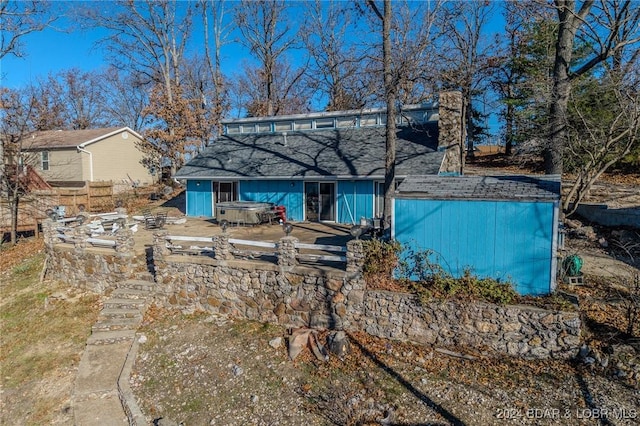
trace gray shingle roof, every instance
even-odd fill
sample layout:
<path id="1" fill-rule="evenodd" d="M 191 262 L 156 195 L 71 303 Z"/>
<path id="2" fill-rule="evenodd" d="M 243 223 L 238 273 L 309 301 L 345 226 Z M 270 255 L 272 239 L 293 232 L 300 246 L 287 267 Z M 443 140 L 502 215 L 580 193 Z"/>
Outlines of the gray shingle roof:
<path id="1" fill-rule="evenodd" d="M 260 133 L 224 135 L 179 170 L 175 178 L 245 178 L 364 177 L 380 178 L 384 176 L 385 127 L 358 128 L 293 131 L 284 133 Z M 405 176 L 411 173 L 428 174 L 438 174 L 444 153 L 437 151 L 437 124 L 432 124 L 419 129 L 404 127 L 398 130 L 396 176 Z"/>
<path id="2" fill-rule="evenodd" d="M 535 176 L 513 175 L 510 176 L 409 176 L 401 183 L 396 192 L 396 197 L 401 198 L 416 197 L 432 199 L 520 200 L 531 200 L 550 201 L 560 199 L 560 177 L 555 175 L 545 176 Z"/>

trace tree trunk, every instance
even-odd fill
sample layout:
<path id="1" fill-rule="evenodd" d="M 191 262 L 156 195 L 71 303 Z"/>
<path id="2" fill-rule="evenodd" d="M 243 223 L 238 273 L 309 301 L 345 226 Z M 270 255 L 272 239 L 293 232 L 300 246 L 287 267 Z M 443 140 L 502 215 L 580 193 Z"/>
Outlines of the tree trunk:
<path id="1" fill-rule="evenodd" d="M 17 243 L 18 217 L 19 211 L 19 195 L 17 187 L 19 180 L 19 176 L 20 175 L 16 174 L 16 187 L 12 189 L 10 204 L 11 214 L 11 228 L 10 232 L 11 244 L 14 245 Z"/>
<path id="2" fill-rule="evenodd" d="M 569 68 L 571 63 L 574 43 L 576 33 L 594 1 L 585 1 L 577 14 L 575 10 L 575 0 L 555 0 L 556 9 L 558 14 L 558 33 L 555 48 L 555 58 L 554 63 L 552 96 L 550 108 L 550 127 L 546 145 L 543 152 L 545 174 L 562 174 L 563 166 L 563 156 L 567 138 L 566 127 L 566 118 L 567 108 L 571 87 Z"/>
<path id="3" fill-rule="evenodd" d="M 384 212 L 384 230 L 387 231 L 391 229 L 392 205 L 392 196 L 395 189 L 395 171 L 396 149 L 396 113 L 395 109 L 396 99 L 396 89 L 393 78 L 391 62 L 391 45 L 390 34 L 392 14 L 391 0 L 384 0 L 383 39 L 383 58 L 384 78 L 387 112 L 385 155 Z"/>

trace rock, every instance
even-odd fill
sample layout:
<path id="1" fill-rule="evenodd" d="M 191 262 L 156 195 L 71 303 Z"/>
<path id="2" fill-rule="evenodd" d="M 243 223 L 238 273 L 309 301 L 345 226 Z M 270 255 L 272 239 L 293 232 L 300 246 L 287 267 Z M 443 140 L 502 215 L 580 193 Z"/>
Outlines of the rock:
<path id="1" fill-rule="evenodd" d="M 583 345 L 580 349 L 578 354 L 578 358 L 582 359 L 586 358 L 590 351 L 589 347 L 587 345 Z"/>
<path id="2" fill-rule="evenodd" d="M 277 337 L 273 339 L 272 338 L 269 342 L 269 345 L 275 349 L 279 348 L 282 344 L 282 337 Z"/>
<path id="3" fill-rule="evenodd" d="M 343 331 L 338 331 L 336 332 L 332 332 L 327 338 L 327 345 L 330 352 L 334 354 L 343 359 L 345 355 L 349 352 L 350 346 L 349 341 L 345 332 Z"/>
<path id="4" fill-rule="evenodd" d="M 148 340 L 146 336 L 147 335 L 141 335 L 138 339 L 138 343 L 143 344 L 147 342 Z"/>
<path id="5" fill-rule="evenodd" d="M 237 377 L 243 374 L 244 371 L 243 371 L 242 367 L 241 367 L 237 365 L 233 365 L 232 370 L 233 375 Z"/>
<path id="6" fill-rule="evenodd" d="M 155 420 L 154 420 L 153 424 L 157 425 L 158 426 L 178 426 L 180 425 L 176 422 L 170 419 L 162 417 Z"/>
<path id="7" fill-rule="evenodd" d="M 259 399 L 257 395 L 251 395 L 250 399 L 251 403 L 255 404 L 256 403 L 257 403 Z"/>
<path id="8" fill-rule="evenodd" d="M 610 245 L 608 244 L 607 240 L 603 237 L 599 239 L 598 238 L 598 242 L 601 247 L 606 248 Z"/>
<path id="9" fill-rule="evenodd" d="M 569 228 L 574 229 L 576 229 L 582 227 L 582 223 L 578 220 L 571 219 L 565 218 L 564 221 L 564 225 Z"/>
<path id="10" fill-rule="evenodd" d="M 290 359 L 293 361 L 303 350 L 307 345 L 311 331 L 310 329 L 294 329 L 289 339 L 288 350 Z"/>

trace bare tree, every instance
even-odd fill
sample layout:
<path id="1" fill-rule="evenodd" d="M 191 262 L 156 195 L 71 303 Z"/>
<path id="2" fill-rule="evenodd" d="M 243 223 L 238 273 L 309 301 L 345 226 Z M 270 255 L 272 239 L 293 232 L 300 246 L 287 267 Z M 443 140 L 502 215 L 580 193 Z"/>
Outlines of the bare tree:
<path id="1" fill-rule="evenodd" d="M 374 0 L 369 0 L 368 4 L 374 13 L 382 22 L 383 71 L 384 81 L 384 90 L 387 109 L 387 118 L 385 138 L 385 167 L 384 200 L 383 215 L 385 232 L 391 228 L 391 200 L 395 184 L 396 141 L 397 143 L 396 130 L 396 104 L 399 87 L 399 75 L 394 73 L 392 66 L 392 50 L 391 39 L 392 17 L 393 16 L 391 0 L 384 0 L 383 7 L 383 13 L 381 13 Z"/>
<path id="2" fill-rule="evenodd" d="M 634 0 L 586 0 L 579 2 L 572 0 L 555 0 L 554 5 L 557 13 L 558 25 L 553 73 L 553 87 L 550 108 L 550 127 L 546 145 L 544 149 L 544 165 L 546 174 L 561 174 L 563 169 L 563 157 L 567 142 L 567 110 L 573 82 L 609 58 L 619 56 L 621 50 L 630 45 L 636 45 L 640 40 L 640 8 Z M 584 41 L 580 47 L 591 50 L 577 64 L 574 60 L 574 46 L 577 39 Z"/>
<path id="3" fill-rule="evenodd" d="M 141 133 L 143 126 L 145 117 L 143 112 L 149 102 L 147 91 L 144 86 L 137 78 L 135 74 L 127 73 L 115 67 L 108 67 L 101 75 L 98 85 L 99 90 L 103 93 L 106 102 L 101 105 L 106 121 L 115 125 L 122 126 L 127 126 L 136 131 Z"/>
<path id="4" fill-rule="evenodd" d="M 224 113 L 228 108 L 227 94 L 227 90 L 221 69 L 221 49 L 228 42 L 227 38 L 231 30 L 230 25 L 225 23 L 225 4 L 224 0 L 200 0 L 204 39 L 205 56 L 211 78 L 213 82 L 213 88 L 211 96 L 211 104 L 209 108 L 213 117 L 214 130 L 217 135 L 221 134 L 222 130 L 221 120 Z M 210 32 L 213 37 L 213 55 L 211 54 L 210 41 Z M 209 17 L 211 17 L 212 25 L 210 23 Z"/>
<path id="5" fill-rule="evenodd" d="M 367 72 L 365 67 L 366 51 L 362 45 L 358 46 L 349 36 L 355 32 L 357 24 L 351 4 L 333 0 L 328 2 L 316 0 L 314 4 L 308 8 L 303 26 L 306 30 L 300 35 L 311 57 L 312 62 L 305 76 L 306 83 L 322 100 L 327 99 L 326 110 L 331 111 L 358 109 L 365 107 L 374 92 L 375 75 Z"/>
<path id="6" fill-rule="evenodd" d="M 608 73 L 602 78 L 595 78 L 584 84 L 588 93 L 584 95 L 575 94 L 571 96 L 568 109 L 570 117 L 567 132 L 569 137 L 568 148 L 572 158 L 578 163 L 576 178 L 570 190 L 563 200 L 563 209 L 567 216 L 575 212 L 579 204 L 588 194 L 591 187 L 604 172 L 627 155 L 640 146 L 640 93 L 639 88 L 640 80 L 637 67 L 635 77 L 630 78 L 628 67 L 623 75 Z M 582 99 L 575 99 L 580 95 Z"/>
<path id="7" fill-rule="evenodd" d="M 118 1 L 115 8 L 108 14 L 101 13 L 100 5 L 87 10 L 85 17 L 91 25 L 102 27 L 109 30 L 109 35 L 100 41 L 111 54 L 111 58 L 115 66 L 122 69 L 126 68 L 136 75 L 136 81 L 152 87 L 156 98 L 161 97 L 167 105 L 163 105 L 157 116 L 152 108 L 146 108 L 147 115 L 155 115 L 155 120 L 162 120 L 168 110 L 174 109 L 177 113 L 187 111 L 182 107 L 183 101 L 176 97 L 175 93 L 181 91 L 180 86 L 186 46 L 191 34 L 193 4 L 187 2 L 143 0 L 138 2 L 128 1 Z M 145 135 L 150 143 L 166 147 L 168 142 L 177 140 L 176 135 L 184 130 L 172 128 L 177 123 L 188 123 L 191 119 L 185 118 L 166 122 L 169 140 L 155 140 L 154 136 L 162 134 L 155 131 Z M 168 158 L 174 171 L 184 162 L 183 148 L 178 145 Z M 162 95 L 159 95 L 159 84 L 162 85 Z"/>
<path id="8" fill-rule="evenodd" d="M 438 2 L 428 7 L 414 9 L 408 8 L 406 3 L 401 3 L 400 12 L 396 15 L 393 8 L 391 0 L 384 0 L 382 12 L 374 0 L 368 0 L 366 3 L 381 26 L 382 52 L 382 66 L 377 69 L 382 69 L 384 96 L 387 112 L 385 139 L 385 171 L 383 219 L 385 232 L 391 228 L 391 200 L 395 186 L 396 136 L 398 111 L 402 109 L 398 99 L 408 99 L 415 95 L 414 91 L 416 83 L 422 74 L 422 66 L 429 60 L 425 60 L 428 50 L 431 45 L 431 32 L 434 20 L 434 16 L 439 6 Z"/>
<path id="9" fill-rule="evenodd" d="M 303 69 L 293 67 L 283 60 L 277 63 L 272 71 L 271 80 L 278 89 L 274 91 L 272 101 L 267 100 L 264 96 L 264 72 L 262 68 L 253 66 L 246 61 L 244 63 L 243 74 L 236 75 L 232 90 L 248 116 L 256 117 L 273 115 L 296 114 L 310 111 L 308 100 L 311 96 L 309 88 L 304 84 L 303 75 Z"/>
<path id="10" fill-rule="evenodd" d="M 24 163 L 19 159 L 22 152 L 22 141 L 29 130 L 30 115 L 32 111 L 32 99 L 21 92 L 0 88 L 0 142 L 1 146 L 0 153 L 0 193 L 7 201 L 9 208 L 11 222 L 10 227 L 10 235 L 11 243 L 15 244 L 17 240 L 18 220 L 19 207 L 21 198 L 25 191 L 23 175 Z"/>
<path id="11" fill-rule="evenodd" d="M 250 1 L 244 0 L 235 8 L 235 20 L 242 35 L 241 42 L 248 48 L 259 64 L 254 70 L 250 65 L 247 70 L 256 79 L 254 86 L 258 92 L 248 93 L 254 101 L 251 107 L 256 114 L 269 116 L 282 114 L 283 101 L 295 95 L 292 90 L 301 79 L 304 73 L 304 67 L 294 68 L 285 58 L 286 52 L 293 47 L 296 41 L 296 35 L 288 24 L 289 20 L 285 15 L 288 7 L 287 2 L 280 0 L 262 0 Z M 276 82 L 277 73 L 285 77 Z"/>
<path id="12" fill-rule="evenodd" d="M 53 23 L 59 17 L 52 9 L 52 3 L 43 1 L 24 1 L 0 0 L 0 21 L 2 24 L 2 29 L 0 32 L 0 60 L 5 56 L 10 54 L 19 57 L 24 57 L 24 52 L 22 46 L 22 39 L 27 35 L 31 33 L 41 31 Z"/>
<path id="13" fill-rule="evenodd" d="M 495 12 L 495 3 L 477 0 L 451 3 L 448 7 L 442 8 L 442 18 L 443 31 L 446 36 L 441 47 L 440 61 L 444 66 L 443 80 L 446 86 L 460 89 L 463 96 L 463 121 L 466 125 L 467 145 L 467 155 L 473 156 L 475 139 L 484 131 L 477 122 L 478 109 L 474 106 L 480 99 L 479 95 L 486 92 L 491 68 L 490 58 L 496 47 L 492 40 L 487 40 L 485 33 L 489 22 Z"/>

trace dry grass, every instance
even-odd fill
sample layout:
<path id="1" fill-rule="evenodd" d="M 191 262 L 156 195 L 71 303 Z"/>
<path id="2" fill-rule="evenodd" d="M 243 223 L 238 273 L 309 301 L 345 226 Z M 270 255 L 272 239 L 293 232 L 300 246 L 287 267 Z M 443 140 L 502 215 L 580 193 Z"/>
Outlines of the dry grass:
<path id="1" fill-rule="evenodd" d="M 70 397 L 76 370 L 88 336 L 99 311 L 99 297 L 70 289 L 66 283 L 39 282 L 44 260 L 42 252 L 25 250 L 30 254 L 18 262 L 2 262 L 9 267 L 3 270 L 0 291 L 0 365 L 2 390 L 1 397 L 0 424 L 71 424 Z M 33 248 L 26 243 L 21 248 Z M 19 245 L 10 250 L 19 250 Z"/>

